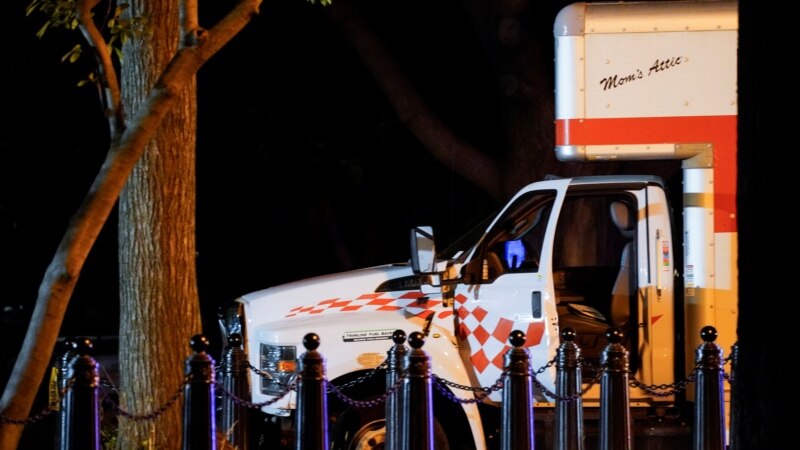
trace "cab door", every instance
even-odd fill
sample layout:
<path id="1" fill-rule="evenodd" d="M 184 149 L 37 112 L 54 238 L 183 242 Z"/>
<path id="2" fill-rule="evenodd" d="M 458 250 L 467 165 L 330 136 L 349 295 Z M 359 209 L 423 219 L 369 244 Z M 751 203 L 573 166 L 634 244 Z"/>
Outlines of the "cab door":
<path id="1" fill-rule="evenodd" d="M 559 344 L 558 322 L 552 274 L 552 258 L 554 230 L 570 179 L 562 179 L 534 183 L 520 191 L 508 204 L 489 227 L 482 240 L 473 248 L 464 265 L 461 274 L 465 282 L 455 287 L 455 313 L 461 355 L 467 366 L 473 369 L 474 384 L 491 387 L 501 377 L 505 354 L 510 347 L 508 339 L 511 332 L 518 329 L 526 335 L 525 347 L 530 351 L 532 369 L 536 370 L 552 359 Z M 554 369 L 536 376 L 548 389 L 554 390 Z M 500 401 L 500 393 L 494 392 L 490 399 Z"/>

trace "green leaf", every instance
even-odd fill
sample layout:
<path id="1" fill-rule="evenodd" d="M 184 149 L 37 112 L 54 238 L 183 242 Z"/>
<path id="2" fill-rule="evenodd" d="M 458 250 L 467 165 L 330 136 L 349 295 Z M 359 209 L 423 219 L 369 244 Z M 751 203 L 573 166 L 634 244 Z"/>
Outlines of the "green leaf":
<path id="1" fill-rule="evenodd" d="M 50 21 L 48 21 L 37 31 L 36 36 L 41 39 L 43 37 L 50 25 Z"/>
<path id="2" fill-rule="evenodd" d="M 97 77 L 95 72 L 90 72 L 87 77 L 87 78 L 78 82 L 76 86 L 81 87 L 88 84 L 96 84 L 97 82 Z"/>
<path id="3" fill-rule="evenodd" d="M 119 61 L 122 62 L 123 58 L 123 54 L 120 48 L 116 47 L 113 47 L 115 54 L 116 54 Z"/>
<path id="4" fill-rule="evenodd" d="M 77 44 L 61 58 L 62 64 L 65 60 L 69 60 L 70 63 L 74 63 L 80 56 L 82 52 L 81 44 Z"/>
<path id="5" fill-rule="evenodd" d="M 40 1 L 38 0 L 33 0 L 26 8 L 26 16 L 28 16 L 38 8 Z"/>

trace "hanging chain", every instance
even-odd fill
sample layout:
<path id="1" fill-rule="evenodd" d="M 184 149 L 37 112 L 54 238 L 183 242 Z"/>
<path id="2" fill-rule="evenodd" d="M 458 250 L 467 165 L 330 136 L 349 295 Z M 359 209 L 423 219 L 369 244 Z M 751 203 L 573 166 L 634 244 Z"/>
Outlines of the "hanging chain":
<path id="1" fill-rule="evenodd" d="M 379 370 L 384 369 L 388 367 L 388 358 L 387 358 L 377 366 L 367 373 L 355 379 L 341 385 L 335 387 L 338 389 L 345 389 L 362 383 L 376 374 Z M 329 383 L 330 386 L 335 386 L 331 383 Z M 329 387 L 329 392 L 332 389 Z"/>
<path id="2" fill-rule="evenodd" d="M 491 386 L 485 387 L 475 387 L 458 384 L 444 379 L 434 374 L 433 377 L 436 382 L 434 385 L 443 395 L 452 401 L 458 403 L 474 403 L 481 402 L 493 392 L 500 391 L 503 387 L 503 379 L 510 369 L 505 368 L 498 379 Z M 469 399 L 463 399 L 458 397 L 449 390 L 444 387 L 446 386 L 475 393 L 476 397 Z"/>
<path id="3" fill-rule="evenodd" d="M 388 397 L 396 392 L 404 382 L 404 378 L 399 377 L 395 384 L 388 389 L 388 390 L 378 397 L 368 400 L 358 400 L 347 396 L 341 392 L 341 388 L 329 383 L 327 379 L 325 380 L 327 388 L 326 392 L 332 393 L 345 403 L 351 406 L 359 408 L 365 408 L 377 406 L 385 402 Z"/>
<path id="4" fill-rule="evenodd" d="M 160 407 L 150 413 L 138 414 L 132 413 L 124 409 L 116 402 L 112 398 L 107 397 L 115 412 L 128 419 L 135 421 L 150 421 L 154 420 L 160 416 L 174 404 L 183 395 L 185 387 L 192 381 L 190 376 L 185 376 L 182 384 L 172 396 Z"/>
<path id="5" fill-rule="evenodd" d="M 296 383 L 294 382 L 286 386 L 286 388 L 279 393 L 273 398 L 263 402 L 255 403 L 241 398 L 232 393 L 221 384 L 217 384 L 216 388 L 238 405 L 244 406 L 248 408 L 257 409 L 274 404 L 285 397 L 290 392 L 296 390 Z"/>
<path id="6" fill-rule="evenodd" d="M 539 371 L 531 373 L 533 379 L 533 383 L 549 397 L 559 401 L 574 401 L 584 396 L 594 385 L 598 383 L 603 374 L 603 370 L 596 370 L 593 377 L 590 381 L 581 391 L 574 394 L 563 396 L 556 394 L 558 393 L 553 392 L 541 383 L 536 375 L 543 373 Z"/>
<path id="7" fill-rule="evenodd" d="M 51 414 L 59 410 L 59 403 L 51 403 L 46 406 L 38 413 L 25 419 L 16 419 L 8 417 L 0 413 L 0 423 L 16 425 L 27 425 L 37 423 Z M 75 377 L 72 377 L 67 380 L 65 387 L 59 390 L 59 397 L 63 398 L 72 387 L 75 381 Z"/>

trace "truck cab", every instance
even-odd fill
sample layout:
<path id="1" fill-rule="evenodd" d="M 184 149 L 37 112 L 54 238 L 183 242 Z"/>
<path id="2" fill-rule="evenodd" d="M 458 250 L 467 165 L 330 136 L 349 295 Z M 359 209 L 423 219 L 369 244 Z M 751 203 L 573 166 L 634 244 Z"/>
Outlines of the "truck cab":
<path id="1" fill-rule="evenodd" d="M 475 385 L 489 386 L 498 378 L 503 367 L 503 356 L 509 348 L 508 335 L 514 329 L 524 331 L 533 366 L 540 367 L 552 359 L 559 344 L 560 327 L 574 328 L 585 359 L 590 363 L 599 363 L 600 353 L 606 344 L 605 333 L 613 326 L 625 331 L 628 346 L 636 356 L 634 366 L 648 384 L 671 382 L 674 378 L 673 355 L 675 349 L 672 229 L 667 193 L 661 180 L 648 176 L 608 176 L 549 180 L 529 185 L 514 196 L 475 243 L 463 250 L 453 262 L 457 278 L 443 281 L 443 298 L 454 305 L 460 352 L 473 370 L 470 374 Z M 554 372 L 543 372 L 539 381 L 552 389 Z"/>
<path id="2" fill-rule="evenodd" d="M 544 367 L 556 356 L 561 326 L 574 327 L 587 362 L 597 364 L 610 326 L 624 330 L 637 379 L 649 385 L 675 381 L 674 356 L 676 350 L 673 277 L 674 266 L 670 207 L 662 180 L 652 176 L 607 176 L 554 179 L 533 183 L 520 190 L 502 210 L 437 255 L 432 231 L 426 228 L 412 230 L 413 256 L 409 262 L 304 280 L 244 295 L 238 301 L 238 321 L 225 332 L 242 331 L 250 364 L 269 376 L 251 373 L 254 403 L 283 397 L 263 409 L 269 415 L 290 420 L 295 407 L 293 393 L 283 394 L 294 376 L 303 336 L 310 331 L 320 335 L 320 352 L 327 358 L 326 377 L 335 384 L 344 384 L 369 374 L 385 360 L 393 330 L 422 331 L 426 337 L 425 349 L 431 357 L 432 373 L 444 380 L 475 388 L 492 386 L 501 378 L 509 334 L 514 330 L 524 331 L 533 369 Z M 470 429 L 474 448 L 487 448 L 480 408 L 474 403 L 455 404 L 440 396 L 436 413 L 442 438 L 454 443 L 465 439 L 458 422 Z M 364 427 L 381 427 L 382 406 L 370 413 L 333 402 L 337 423 L 356 423 L 351 430 L 334 429 L 333 436 L 364 433 Z M 380 376 L 377 383 L 364 383 L 359 394 L 378 398 L 385 390 Z M 554 391 L 555 368 L 550 366 L 536 377 L 549 391 Z M 554 404 L 543 389 L 536 392 L 540 408 Z M 500 394 L 493 391 L 481 406 L 499 406 Z M 599 389 L 593 389 L 583 399 L 588 403 L 599 400 Z M 452 394 L 467 399 L 475 393 L 453 390 Z"/>

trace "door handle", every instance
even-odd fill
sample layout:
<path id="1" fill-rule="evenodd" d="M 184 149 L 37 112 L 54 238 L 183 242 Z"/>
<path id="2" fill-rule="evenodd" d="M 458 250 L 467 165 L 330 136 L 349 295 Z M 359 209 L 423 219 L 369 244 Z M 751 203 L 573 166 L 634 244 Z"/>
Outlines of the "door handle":
<path id="1" fill-rule="evenodd" d="M 541 320 L 542 316 L 541 292 L 541 291 L 532 291 L 531 301 L 532 313 L 533 318 Z"/>

